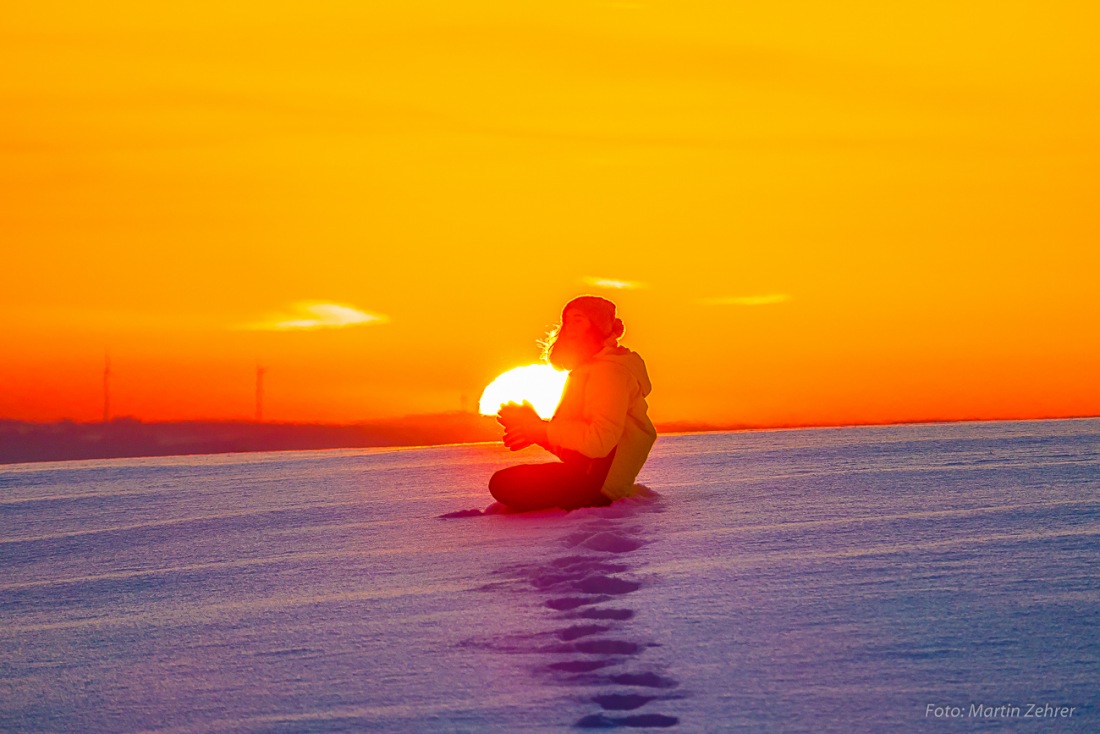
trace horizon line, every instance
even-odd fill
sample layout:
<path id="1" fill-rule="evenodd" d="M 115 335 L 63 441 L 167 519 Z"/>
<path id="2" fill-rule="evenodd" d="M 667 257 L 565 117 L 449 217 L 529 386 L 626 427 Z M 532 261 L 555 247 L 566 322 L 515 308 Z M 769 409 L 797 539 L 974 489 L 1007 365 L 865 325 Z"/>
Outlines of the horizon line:
<path id="1" fill-rule="evenodd" d="M 653 422 L 659 433 L 693 433 L 852 427 L 981 422 L 1015 422 L 1100 419 L 1098 414 L 1077 414 L 1003 417 L 931 417 L 876 420 L 751 423 L 720 423 L 678 419 Z M 471 411 L 452 410 L 429 413 L 415 413 L 345 422 L 297 420 L 257 420 L 246 418 L 184 418 L 160 420 L 149 420 L 134 416 L 114 416 L 107 421 L 66 418 L 40 421 L 0 417 L 0 423 L 16 423 L 39 426 L 65 424 L 85 426 L 106 425 L 123 422 L 156 425 L 195 423 L 290 427 L 295 426 L 354 427 L 416 419 L 465 416 L 490 419 L 495 417 Z"/>

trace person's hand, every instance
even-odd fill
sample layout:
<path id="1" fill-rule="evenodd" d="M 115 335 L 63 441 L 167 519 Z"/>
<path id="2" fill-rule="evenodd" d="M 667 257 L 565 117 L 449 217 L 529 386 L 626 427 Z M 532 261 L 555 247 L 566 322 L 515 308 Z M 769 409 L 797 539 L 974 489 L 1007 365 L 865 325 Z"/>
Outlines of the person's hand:
<path id="1" fill-rule="evenodd" d="M 547 439 L 547 423 L 541 419 L 528 400 L 521 405 L 513 402 L 502 406 L 497 415 L 498 422 L 505 428 L 504 443 L 511 450 L 516 451 L 534 444 L 546 445 Z"/>
<path id="2" fill-rule="evenodd" d="M 522 404 L 511 402 L 501 406 L 497 415 L 497 421 L 504 427 L 506 431 L 510 430 L 514 427 L 534 421 L 541 420 L 531 403 L 525 400 Z"/>
<path id="3" fill-rule="evenodd" d="M 523 431 L 517 429 L 512 431 L 506 431 L 503 438 L 504 443 L 511 451 L 517 451 L 535 444 L 535 441 Z"/>

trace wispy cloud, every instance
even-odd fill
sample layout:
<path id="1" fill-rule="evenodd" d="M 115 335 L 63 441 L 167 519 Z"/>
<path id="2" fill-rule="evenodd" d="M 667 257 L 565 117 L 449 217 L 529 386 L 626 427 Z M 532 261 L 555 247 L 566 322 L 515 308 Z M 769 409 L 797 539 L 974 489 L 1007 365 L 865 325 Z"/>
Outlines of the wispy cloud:
<path id="1" fill-rule="evenodd" d="M 584 277 L 583 282 L 587 285 L 598 288 L 622 290 L 627 289 L 637 289 L 646 287 L 644 283 L 617 279 L 596 277 Z"/>
<path id="2" fill-rule="evenodd" d="M 284 331 L 341 328 L 389 322 L 388 316 L 366 312 L 348 305 L 320 302 L 300 302 L 292 305 L 288 312 L 274 315 L 263 321 L 245 325 L 241 328 L 252 330 Z"/>
<path id="3" fill-rule="evenodd" d="M 776 293 L 778 294 L 751 295 L 749 296 L 731 296 L 701 299 L 699 302 L 705 305 L 722 306 L 756 306 L 780 304 L 792 300 L 792 296 L 788 294 Z"/>

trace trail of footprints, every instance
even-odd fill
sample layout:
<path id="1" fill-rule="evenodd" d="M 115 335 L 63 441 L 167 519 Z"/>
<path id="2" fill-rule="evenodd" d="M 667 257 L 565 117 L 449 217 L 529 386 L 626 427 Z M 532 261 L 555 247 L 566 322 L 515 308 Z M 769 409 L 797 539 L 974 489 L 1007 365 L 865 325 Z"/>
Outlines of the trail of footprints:
<path id="1" fill-rule="evenodd" d="M 535 677 L 551 684 L 577 686 L 590 691 L 585 700 L 599 709 L 578 719 L 573 726 L 584 729 L 631 727 L 669 728 L 678 725 L 678 718 L 653 711 L 661 701 L 684 696 L 674 690 L 680 683 L 662 671 L 647 670 L 643 659 L 647 648 L 659 646 L 655 642 L 632 639 L 629 622 L 637 612 L 629 606 L 629 595 L 644 585 L 628 575 L 639 569 L 629 563 L 631 553 L 643 546 L 638 527 L 616 524 L 625 518 L 604 516 L 589 521 L 561 539 L 568 553 L 531 566 L 503 568 L 496 572 L 537 590 L 549 615 L 564 624 L 552 632 L 509 641 L 497 640 L 489 646 L 499 651 L 525 654 L 544 653 L 552 660 L 533 669 Z"/>

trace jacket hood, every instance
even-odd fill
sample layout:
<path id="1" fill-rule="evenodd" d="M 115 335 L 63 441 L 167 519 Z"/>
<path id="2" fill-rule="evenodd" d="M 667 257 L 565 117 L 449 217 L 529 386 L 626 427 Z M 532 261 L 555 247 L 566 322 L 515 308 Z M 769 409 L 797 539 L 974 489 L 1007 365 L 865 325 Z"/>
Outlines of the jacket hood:
<path id="1" fill-rule="evenodd" d="M 619 364 L 627 368 L 640 384 L 643 398 L 652 392 L 652 385 L 643 359 L 635 352 L 620 346 L 607 346 L 594 356 L 592 361 L 604 361 Z"/>

